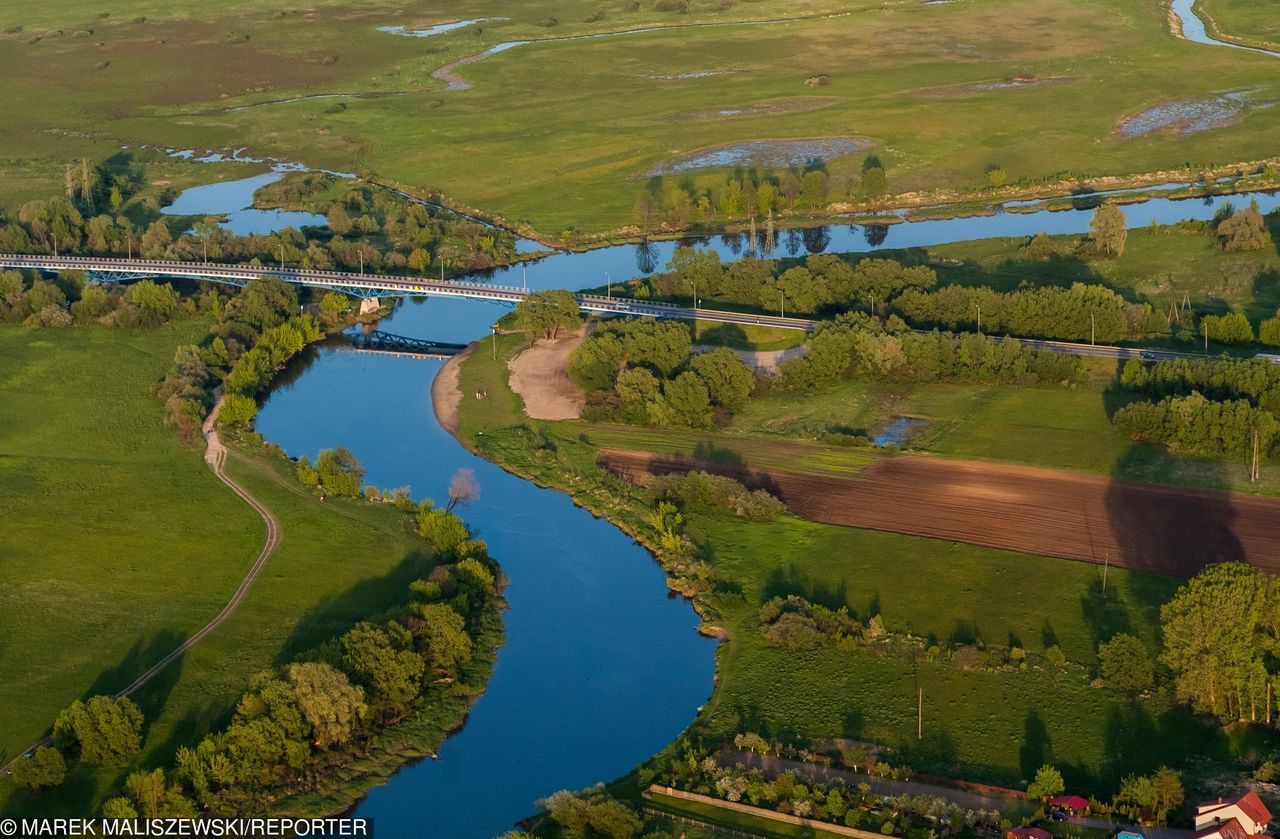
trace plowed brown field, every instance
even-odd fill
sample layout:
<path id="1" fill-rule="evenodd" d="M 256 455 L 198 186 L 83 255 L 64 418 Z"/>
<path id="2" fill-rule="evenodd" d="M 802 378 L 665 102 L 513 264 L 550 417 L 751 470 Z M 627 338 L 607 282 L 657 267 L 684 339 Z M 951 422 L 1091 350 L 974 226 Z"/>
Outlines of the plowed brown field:
<path id="1" fill-rule="evenodd" d="M 600 465 L 628 478 L 696 469 L 737 478 L 752 487 L 773 491 L 796 515 L 818 522 L 932 537 L 1041 555 L 1117 565 L 1129 569 L 1188 577 L 1210 562 L 1237 560 L 1280 574 L 1280 500 L 1247 495 L 1140 484 L 1080 473 L 1009 465 L 915 457 L 888 457 L 850 477 L 820 476 L 642 452 L 601 449 Z"/>

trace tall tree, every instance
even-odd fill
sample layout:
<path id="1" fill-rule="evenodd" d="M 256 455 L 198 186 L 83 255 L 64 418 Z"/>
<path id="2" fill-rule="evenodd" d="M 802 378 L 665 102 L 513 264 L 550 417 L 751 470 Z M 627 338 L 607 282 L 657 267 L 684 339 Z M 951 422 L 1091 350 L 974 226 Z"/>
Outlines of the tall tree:
<path id="1" fill-rule="evenodd" d="M 367 712 L 363 688 L 352 685 L 345 674 L 327 664 L 319 662 L 291 664 L 284 673 L 291 686 L 299 708 L 311 726 L 313 741 L 321 749 L 348 742 L 361 723 Z"/>
<path id="2" fill-rule="evenodd" d="M 12 767 L 12 777 L 15 782 L 34 791 L 61 784 L 66 776 L 66 763 L 61 753 L 56 749 L 46 746 L 39 746 L 31 756 L 17 761 Z"/>
<path id="3" fill-rule="evenodd" d="M 143 716 L 136 704 L 126 697 L 94 696 L 86 702 L 78 700 L 58 715 L 53 728 L 53 742 L 60 750 L 73 752 L 86 764 L 97 766 L 112 766 L 125 764 L 140 752 Z"/>
<path id="4" fill-rule="evenodd" d="M 1102 204 L 1095 209 L 1090 224 L 1090 238 L 1096 251 L 1102 255 L 1115 258 L 1123 254 L 1127 237 L 1127 227 L 1125 215 L 1119 207 L 1111 204 Z"/>
<path id="5" fill-rule="evenodd" d="M 580 321 L 579 307 L 573 294 L 565 290 L 544 290 L 530 293 L 516 306 L 515 313 L 516 319 L 522 328 L 549 339 L 554 339 L 561 328 L 577 325 Z"/>

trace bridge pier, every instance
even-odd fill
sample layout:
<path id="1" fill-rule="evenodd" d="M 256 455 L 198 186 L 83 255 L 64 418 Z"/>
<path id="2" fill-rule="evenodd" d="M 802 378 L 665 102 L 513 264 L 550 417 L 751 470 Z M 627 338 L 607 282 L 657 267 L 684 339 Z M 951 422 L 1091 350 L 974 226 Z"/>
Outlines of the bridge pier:
<path id="1" fill-rule="evenodd" d="M 364 315 L 377 312 L 380 308 L 380 300 L 376 297 L 367 297 L 360 300 L 359 315 Z"/>

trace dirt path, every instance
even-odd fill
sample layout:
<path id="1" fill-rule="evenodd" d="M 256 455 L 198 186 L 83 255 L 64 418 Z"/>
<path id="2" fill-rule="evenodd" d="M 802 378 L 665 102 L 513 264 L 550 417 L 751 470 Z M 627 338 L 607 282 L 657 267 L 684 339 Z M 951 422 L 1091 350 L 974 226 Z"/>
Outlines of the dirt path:
<path id="1" fill-rule="evenodd" d="M 215 427 L 216 419 L 222 403 L 220 392 L 217 402 L 203 424 L 202 431 L 207 444 L 204 459 L 213 474 L 258 513 L 267 526 L 267 535 L 260 553 L 228 601 L 213 618 L 176 648 L 141 674 L 130 684 L 115 694 L 119 697 L 129 696 L 147 683 L 223 623 L 241 603 L 268 560 L 280 545 L 282 538 L 279 522 L 271 511 L 225 473 L 224 466 L 229 452 L 222 443 Z M 22 752 L 2 768 L 7 775 L 15 762 L 29 752 L 52 741 L 47 737 Z"/>
<path id="2" fill-rule="evenodd" d="M 1029 467 L 909 456 L 887 457 L 854 476 L 823 476 L 631 451 L 601 450 L 600 461 L 607 468 L 633 479 L 641 474 L 701 469 L 738 478 L 750 486 L 766 488 L 781 498 L 795 514 L 813 521 L 944 539 L 1038 555 L 1074 559 L 1181 577 L 1192 576 L 1209 563 L 1236 560 L 1280 574 L 1280 500 L 1258 496 L 1141 484 L 1094 475 Z"/>
<path id="3" fill-rule="evenodd" d="M 523 399 L 526 414 L 533 419 L 562 420 L 578 418 L 585 403 L 582 394 L 569 378 L 567 370 L 571 353 L 581 344 L 588 332 L 585 325 L 575 333 L 558 339 L 539 339 L 530 347 L 508 362 L 510 388 Z"/>
<path id="4" fill-rule="evenodd" d="M 459 406 L 462 399 L 462 392 L 460 386 L 460 365 L 475 349 L 476 344 L 472 343 L 464 350 L 448 359 L 438 372 L 432 382 L 431 389 L 433 410 L 438 423 L 453 436 L 457 436 Z"/>

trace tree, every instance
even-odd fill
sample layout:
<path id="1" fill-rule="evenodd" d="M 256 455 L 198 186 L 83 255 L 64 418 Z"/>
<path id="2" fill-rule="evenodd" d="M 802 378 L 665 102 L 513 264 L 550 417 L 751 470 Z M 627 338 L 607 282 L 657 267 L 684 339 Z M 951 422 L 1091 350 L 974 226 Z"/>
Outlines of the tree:
<path id="1" fill-rule="evenodd" d="M 1200 327 L 1201 334 L 1215 341 L 1231 344 L 1250 343 L 1254 340 L 1254 336 L 1251 324 L 1243 314 L 1236 312 L 1229 312 L 1223 315 L 1206 315 L 1201 318 Z"/>
<path id="2" fill-rule="evenodd" d="M 1046 801 L 1058 795 L 1062 794 L 1065 788 L 1064 782 L 1060 772 L 1053 766 L 1046 764 L 1037 770 L 1034 780 L 1027 787 L 1027 798 Z"/>
<path id="3" fill-rule="evenodd" d="M 254 398 L 235 393 L 229 393 L 224 396 L 218 415 L 218 424 L 229 427 L 246 427 L 251 424 L 256 415 L 258 407 Z"/>
<path id="4" fill-rule="evenodd" d="M 142 237 L 141 244 L 141 252 L 144 257 L 154 259 L 163 257 L 172 241 L 172 236 L 168 227 L 163 220 L 158 219 L 152 222 Z"/>
<path id="5" fill-rule="evenodd" d="M 118 796 L 105 801 L 102 808 L 102 818 L 112 820 L 134 820 L 138 818 L 138 811 L 128 797 Z"/>
<path id="6" fill-rule="evenodd" d="M 521 328 L 549 339 L 554 339 L 561 328 L 577 325 L 580 321 L 579 307 L 573 293 L 563 290 L 546 290 L 532 292 L 517 304 L 514 315 Z"/>
<path id="7" fill-rule="evenodd" d="M 48 746 L 39 746 L 31 757 L 18 760 L 13 766 L 12 776 L 15 782 L 34 791 L 61 784 L 66 776 L 66 763 L 61 752 Z"/>
<path id="8" fill-rule="evenodd" d="M 470 662 L 472 654 L 472 642 L 466 632 L 464 618 L 449 605 L 442 603 L 415 603 L 412 608 L 421 621 L 421 627 L 415 631 L 424 641 L 423 655 L 427 664 L 433 671 L 450 674 L 456 673 L 460 667 Z"/>
<path id="9" fill-rule="evenodd" d="M 862 188 L 868 200 L 875 204 L 881 202 L 888 194 L 887 176 L 885 170 L 879 166 L 873 166 L 864 170 L 862 174 Z"/>
<path id="10" fill-rule="evenodd" d="M 662 397 L 651 405 L 650 418 L 655 424 L 703 428 L 711 426 L 713 416 L 709 394 L 706 386 L 698 375 L 692 372 L 684 372 L 675 378 L 664 382 L 662 389 Z"/>
<path id="11" fill-rule="evenodd" d="M 320 489 L 327 494 L 348 497 L 357 497 L 361 492 L 365 471 L 354 454 L 344 447 L 321 450 L 315 464 Z"/>
<path id="12" fill-rule="evenodd" d="M 139 816 L 147 819 L 168 818 L 187 818 L 195 815 L 195 807 L 183 794 L 179 784 L 166 782 L 164 769 L 158 768 L 151 771 L 135 771 L 127 777 L 125 785 L 127 793 Z"/>
<path id="13" fill-rule="evenodd" d="M 156 283 L 151 280 L 142 280 L 129 286 L 125 293 L 125 299 L 139 310 L 139 323 L 144 326 L 154 326 L 166 322 L 178 311 L 180 304 L 178 296 L 170 285 Z"/>
<path id="14" fill-rule="evenodd" d="M 1185 798 L 1185 793 L 1179 772 L 1165 766 L 1160 766 L 1152 777 L 1152 781 L 1156 796 L 1158 809 L 1162 814 L 1166 814 L 1180 806 Z"/>
<path id="15" fill-rule="evenodd" d="M 1090 239 L 1096 252 L 1102 255 L 1115 258 L 1123 254 L 1127 236 L 1127 227 L 1125 215 L 1118 206 L 1103 203 L 1094 210 L 1090 225 Z"/>
<path id="16" fill-rule="evenodd" d="M 348 742 L 360 725 L 367 712 L 363 688 L 352 685 L 345 674 L 327 664 L 319 662 L 291 664 L 285 671 L 285 677 L 291 686 L 298 705 L 312 729 L 313 743 L 323 749 Z"/>
<path id="17" fill-rule="evenodd" d="M 95 696 L 84 702 L 78 700 L 58 715 L 53 728 L 53 742 L 62 751 L 77 754 L 84 763 L 95 766 L 112 766 L 125 764 L 140 752 L 143 715 L 135 703 L 125 697 Z"/>
<path id="18" fill-rule="evenodd" d="M 1219 243 L 1226 251 L 1243 250 L 1258 250 L 1263 248 L 1270 242 L 1264 218 L 1258 208 L 1257 202 L 1253 201 L 1248 208 L 1231 213 L 1217 223 L 1216 232 Z"/>
<path id="19" fill-rule="evenodd" d="M 451 478 L 448 489 L 448 504 L 445 510 L 452 511 L 459 503 L 466 503 L 480 499 L 480 486 L 472 469 L 468 468 L 459 468 Z"/>
<path id="20" fill-rule="evenodd" d="M 818 169 L 814 169 L 805 174 L 801 182 L 801 200 L 810 210 L 819 210 L 827 204 L 828 180 L 826 173 Z"/>
<path id="21" fill-rule="evenodd" d="M 1115 804 L 1137 817 L 1145 816 L 1150 817 L 1155 816 L 1158 805 L 1158 796 L 1152 779 L 1146 776 L 1130 775 L 1122 778 L 1120 789 L 1115 797 Z"/>
<path id="22" fill-rule="evenodd" d="M 417 533 L 432 544 L 438 554 L 445 555 L 453 553 L 470 537 L 465 524 L 449 510 L 435 507 L 428 501 L 422 504 L 417 515 Z"/>
<path id="23" fill-rule="evenodd" d="M 1153 665 L 1145 646 L 1138 638 L 1127 634 L 1119 634 L 1099 646 L 1098 655 L 1101 674 L 1105 682 L 1113 688 L 1132 693 L 1137 693 L 1150 689 L 1154 682 Z"/>
<path id="24" fill-rule="evenodd" d="M 355 683 L 362 685 L 368 692 L 370 698 L 392 717 L 398 717 L 418 695 L 420 682 L 425 669 L 424 659 L 412 649 L 412 636 L 404 627 L 394 621 L 380 627 L 366 622 L 358 624 L 339 639 L 342 667 Z"/>
<path id="25" fill-rule="evenodd" d="M 1258 709 L 1264 704 L 1270 677 L 1263 660 L 1275 638 L 1264 632 L 1263 607 L 1274 608 L 1274 594 L 1270 592 L 1267 579 L 1254 569 L 1240 562 L 1222 562 L 1209 565 L 1181 587 L 1161 610 L 1163 649 L 1161 660 L 1173 671 L 1177 698 L 1189 702 L 1198 710 L 1212 713 L 1224 719 L 1256 719 Z"/>
<path id="26" fill-rule="evenodd" d="M 731 412 L 737 411 L 745 405 L 755 385 L 755 378 L 751 371 L 732 351 L 726 348 L 719 348 L 710 352 L 697 354 L 691 359 L 690 367 L 701 378 L 707 389 L 712 403 L 723 407 Z"/>

